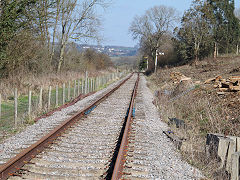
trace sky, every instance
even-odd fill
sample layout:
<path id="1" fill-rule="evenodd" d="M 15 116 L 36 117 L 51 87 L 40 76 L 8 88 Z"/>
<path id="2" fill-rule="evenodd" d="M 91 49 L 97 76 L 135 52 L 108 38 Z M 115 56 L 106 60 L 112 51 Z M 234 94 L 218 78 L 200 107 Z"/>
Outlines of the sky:
<path id="1" fill-rule="evenodd" d="M 131 35 L 129 32 L 129 27 L 135 16 L 138 15 L 140 16 L 144 14 L 146 10 L 154 6 L 159 5 L 163 5 L 172 7 L 178 10 L 181 14 L 190 7 L 192 0 L 112 0 L 111 4 L 105 11 L 102 16 L 103 21 L 102 32 L 104 39 L 102 43 L 104 45 L 113 45 L 133 47 L 133 46 L 137 45 L 138 41 L 132 39 Z M 239 8 L 240 6 L 240 0 L 235 0 L 236 7 Z"/>

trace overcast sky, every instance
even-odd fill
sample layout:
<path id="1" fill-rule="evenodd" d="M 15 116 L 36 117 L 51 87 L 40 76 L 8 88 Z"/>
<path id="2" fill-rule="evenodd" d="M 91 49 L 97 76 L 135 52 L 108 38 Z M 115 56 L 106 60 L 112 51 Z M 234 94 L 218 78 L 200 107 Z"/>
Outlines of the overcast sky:
<path id="1" fill-rule="evenodd" d="M 157 5 L 163 5 L 173 7 L 177 9 L 181 14 L 190 7 L 192 0 L 111 0 L 113 1 L 109 8 L 104 12 L 103 17 L 104 22 L 103 23 L 103 30 L 102 32 L 105 40 L 104 40 L 102 44 L 105 45 L 112 45 L 129 46 L 131 47 L 137 44 L 137 41 L 133 41 L 131 35 L 130 35 L 128 30 L 131 23 L 135 15 L 140 15 L 144 14 L 145 11 L 150 8 Z M 236 0 L 235 3 L 236 3 L 236 7 L 240 7 L 240 1 Z"/>

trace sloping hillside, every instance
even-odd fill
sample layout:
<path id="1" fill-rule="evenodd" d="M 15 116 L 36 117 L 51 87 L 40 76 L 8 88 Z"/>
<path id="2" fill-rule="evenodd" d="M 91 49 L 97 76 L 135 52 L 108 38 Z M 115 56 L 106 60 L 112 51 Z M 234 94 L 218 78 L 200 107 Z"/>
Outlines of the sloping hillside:
<path id="1" fill-rule="evenodd" d="M 171 130 L 173 130 L 175 134 L 186 142 L 186 147 L 181 150 L 184 156 L 188 161 L 204 171 L 207 176 L 215 179 L 220 178 L 228 178 L 226 174 L 218 172 L 216 160 L 206 161 L 205 150 L 206 137 L 207 133 L 220 133 L 226 135 L 240 136 L 240 91 L 238 91 L 240 79 L 236 81 L 236 85 L 234 90 L 228 87 L 224 83 L 229 84 L 232 77 L 240 78 L 240 59 L 238 56 L 233 58 L 206 59 L 193 66 L 187 65 L 177 67 L 161 69 L 158 70 L 157 74 L 154 74 L 148 78 L 149 85 L 155 93 L 155 98 L 154 103 L 159 109 L 161 117 L 164 121 L 169 123 L 169 118 L 176 118 L 185 124 L 183 128 L 177 128 L 171 124 Z"/>

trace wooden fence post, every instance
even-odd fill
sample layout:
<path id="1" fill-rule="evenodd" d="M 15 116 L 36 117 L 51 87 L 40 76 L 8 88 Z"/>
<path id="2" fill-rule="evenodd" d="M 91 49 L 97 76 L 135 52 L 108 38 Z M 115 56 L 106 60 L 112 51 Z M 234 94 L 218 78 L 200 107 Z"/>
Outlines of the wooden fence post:
<path id="1" fill-rule="evenodd" d="M 73 95 L 75 99 L 76 95 L 76 80 L 74 80 L 74 95 Z"/>
<path id="2" fill-rule="evenodd" d="M 52 108 L 51 107 L 51 88 L 53 87 L 49 86 L 49 90 L 48 99 L 48 109 Z"/>
<path id="3" fill-rule="evenodd" d="M 32 92 L 29 88 L 28 99 L 28 114 L 29 118 L 31 115 L 31 111 L 32 107 L 31 108 L 32 104 L 32 101 L 31 103 L 32 99 Z"/>
<path id="4" fill-rule="evenodd" d="M 99 81 L 99 85 L 101 88 L 102 84 L 102 76 L 100 76 Z"/>
<path id="5" fill-rule="evenodd" d="M 78 79 L 77 94 L 78 97 L 80 93 L 80 79 Z"/>
<path id="6" fill-rule="evenodd" d="M 103 78 L 103 87 L 106 83 L 106 75 L 104 75 Z"/>
<path id="7" fill-rule="evenodd" d="M 87 94 L 88 88 L 87 89 L 88 85 L 88 72 L 86 70 L 85 75 L 85 94 Z"/>
<path id="8" fill-rule="evenodd" d="M 92 78 L 90 78 L 90 85 L 89 92 L 92 92 L 93 83 L 92 82 Z"/>
<path id="9" fill-rule="evenodd" d="M 87 89 L 87 93 L 91 92 L 90 91 L 90 78 L 88 78 Z"/>
<path id="10" fill-rule="evenodd" d="M 94 90 L 94 78 L 92 78 L 92 83 L 91 81 L 92 87 L 92 93 Z"/>
<path id="11" fill-rule="evenodd" d="M 84 94 L 84 81 L 82 77 L 81 84 L 81 93 Z"/>
<path id="12" fill-rule="evenodd" d="M 93 81 L 93 91 L 96 91 L 96 78 L 94 78 Z"/>
<path id="13" fill-rule="evenodd" d="M 62 97 L 63 106 L 65 103 L 65 83 L 63 83 L 63 88 L 62 86 L 63 91 L 62 94 L 63 92 Z"/>
<path id="14" fill-rule="evenodd" d="M 15 88 L 14 95 L 14 119 L 15 129 L 17 127 L 17 123 L 18 111 L 18 95 L 17 88 Z"/>
<path id="15" fill-rule="evenodd" d="M 68 101 L 70 101 L 70 90 L 71 92 L 70 85 L 70 80 L 68 83 Z"/>
<path id="16" fill-rule="evenodd" d="M 41 111 L 42 107 L 42 100 L 43 92 L 43 88 L 41 86 L 40 90 L 39 99 L 39 108 Z"/>
<path id="17" fill-rule="evenodd" d="M 1 119 L 2 111 L 1 107 L 2 103 L 2 97 L 0 93 L 0 121 Z"/>
<path id="18" fill-rule="evenodd" d="M 96 77 L 95 82 L 95 91 L 99 90 L 98 89 L 98 77 Z"/>
<path id="19" fill-rule="evenodd" d="M 58 85 L 56 85 L 56 101 L 55 106 L 58 107 Z"/>

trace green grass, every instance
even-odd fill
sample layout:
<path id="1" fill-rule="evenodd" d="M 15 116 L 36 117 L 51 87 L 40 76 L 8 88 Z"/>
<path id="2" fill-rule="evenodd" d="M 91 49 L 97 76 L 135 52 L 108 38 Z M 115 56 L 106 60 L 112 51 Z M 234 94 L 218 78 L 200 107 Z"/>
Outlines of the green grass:
<path id="1" fill-rule="evenodd" d="M 20 95 L 18 98 L 18 125 L 16 129 L 15 127 L 14 116 L 14 96 L 9 96 L 7 100 L 2 100 L 1 108 L 0 127 L 0 133 L 9 134 L 13 134 L 17 132 L 22 128 L 27 125 L 30 125 L 34 123 L 34 118 L 42 115 L 50 111 L 51 110 L 56 108 L 56 87 L 52 87 L 51 96 L 51 104 L 50 109 L 46 106 L 48 106 L 48 100 L 49 90 L 44 88 L 43 93 L 43 101 L 42 108 L 43 109 L 39 110 L 39 92 L 33 92 L 32 95 L 32 113 L 30 117 L 28 115 L 28 95 Z M 71 82 L 70 93 L 70 99 L 68 99 L 68 84 L 65 85 L 65 103 L 70 102 L 73 98 L 74 100 L 73 94 L 74 96 L 74 82 Z M 62 105 L 63 105 L 63 89 L 60 85 L 60 87 L 58 87 L 58 107 Z M 109 85 L 116 81 L 112 81 L 105 84 L 104 84 L 99 87 L 98 87 L 97 91 L 105 88 Z M 78 90 L 76 85 L 76 98 L 78 95 Z M 79 91 L 81 94 L 81 84 L 79 87 Z M 89 81 L 90 83 L 90 78 Z"/>

